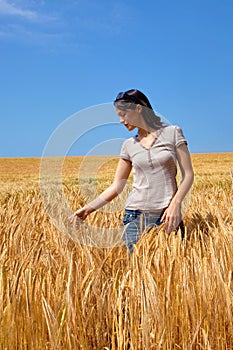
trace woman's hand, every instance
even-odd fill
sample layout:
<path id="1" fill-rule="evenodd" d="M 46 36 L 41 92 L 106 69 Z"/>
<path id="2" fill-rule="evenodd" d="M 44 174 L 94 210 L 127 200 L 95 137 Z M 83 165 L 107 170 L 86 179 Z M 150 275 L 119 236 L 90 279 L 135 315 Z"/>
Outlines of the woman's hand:
<path id="1" fill-rule="evenodd" d="M 181 219 L 181 204 L 179 204 L 171 202 L 167 209 L 165 211 L 161 219 L 161 221 L 165 223 L 165 228 L 167 233 L 170 233 L 178 227 L 180 223 Z"/>
<path id="2" fill-rule="evenodd" d="M 76 211 L 68 218 L 71 223 L 73 223 L 76 217 L 80 218 L 83 222 L 86 218 L 91 212 L 92 211 L 90 207 L 86 206 L 82 207 L 84 208 L 79 209 Z"/>

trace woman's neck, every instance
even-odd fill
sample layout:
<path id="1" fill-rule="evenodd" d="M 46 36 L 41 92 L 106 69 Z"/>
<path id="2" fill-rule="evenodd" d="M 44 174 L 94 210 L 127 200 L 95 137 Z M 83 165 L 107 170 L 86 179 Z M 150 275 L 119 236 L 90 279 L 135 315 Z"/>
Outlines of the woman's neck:
<path id="1" fill-rule="evenodd" d="M 138 128 L 138 135 L 141 137 L 147 137 L 152 134 L 152 136 L 153 136 L 157 135 L 158 129 L 154 129 L 148 126 L 145 130 L 145 128 Z"/>
<path id="2" fill-rule="evenodd" d="M 143 129 L 139 128 L 138 129 L 138 135 L 141 137 L 147 137 L 151 132 L 148 130 Z"/>

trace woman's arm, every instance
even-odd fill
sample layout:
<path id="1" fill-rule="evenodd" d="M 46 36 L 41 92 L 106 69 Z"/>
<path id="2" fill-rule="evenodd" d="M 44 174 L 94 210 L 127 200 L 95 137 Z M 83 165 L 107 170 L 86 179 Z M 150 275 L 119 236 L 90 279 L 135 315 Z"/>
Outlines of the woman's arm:
<path id="1" fill-rule="evenodd" d="M 183 143 L 177 149 L 177 155 L 178 163 L 180 167 L 182 175 L 182 181 L 175 195 L 171 201 L 162 218 L 162 221 L 165 221 L 166 225 L 166 230 L 168 233 L 175 229 L 179 225 L 181 217 L 181 205 L 184 198 L 190 189 L 192 185 L 194 178 L 194 174 L 190 154 L 188 150 L 187 145 Z"/>
<path id="2" fill-rule="evenodd" d="M 105 191 L 100 194 L 100 196 L 95 199 L 84 206 L 83 208 L 79 209 L 72 214 L 69 218 L 69 219 L 72 223 L 76 216 L 83 220 L 91 213 L 96 210 L 100 208 L 111 201 L 112 200 L 119 194 L 123 191 L 125 185 L 131 171 L 132 166 L 130 161 L 122 159 L 120 159 L 118 163 L 116 171 L 112 185 L 108 187 Z"/>

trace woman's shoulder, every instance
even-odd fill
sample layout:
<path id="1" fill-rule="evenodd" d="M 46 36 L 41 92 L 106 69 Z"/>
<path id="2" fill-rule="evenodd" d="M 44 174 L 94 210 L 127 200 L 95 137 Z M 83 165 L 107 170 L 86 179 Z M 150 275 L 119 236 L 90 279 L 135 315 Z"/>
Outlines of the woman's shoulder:
<path id="1" fill-rule="evenodd" d="M 182 130 L 180 126 L 176 125 L 166 125 L 163 127 L 163 131 L 169 133 L 177 131 Z"/>
<path id="2" fill-rule="evenodd" d="M 128 160 L 130 160 L 131 156 L 135 149 L 136 137 L 134 136 L 129 138 L 125 140 L 124 140 L 122 145 L 120 154 L 121 158 Z"/>
<path id="3" fill-rule="evenodd" d="M 181 127 L 177 125 L 166 125 L 163 130 L 162 135 L 164 139 L 169 140 L 173 143 L 174 143 L 177 148 L 181 143 L 186 143 L 187 145 L 187 140 L 186 140 Z"/>
<path id="4" fill-rule="evenodd" d="M 137 136 L 136 134 L 135 136 L 133 136 L 124 140 L 123 143 L 123 145 L 127 145 L 134 144 L 136 142 Z"/>

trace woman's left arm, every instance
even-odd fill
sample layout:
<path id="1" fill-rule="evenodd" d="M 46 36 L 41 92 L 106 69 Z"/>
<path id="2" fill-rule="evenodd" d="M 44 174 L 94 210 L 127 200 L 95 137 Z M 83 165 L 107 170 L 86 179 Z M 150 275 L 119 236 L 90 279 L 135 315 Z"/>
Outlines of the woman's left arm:
<path id="1" fill-rule="evenodd" d="M 181 205 L 184 198 L 190 189 L 192 185 L 194 178 L 194 174 L 190 154 L 186 144 L 182 143 L 177 149 L 177 157 L 178 163 L 180 167 L 182 176 L 182 181 L 176 193 L 172 199 L 161 220 L 165 222 L 166 231 L 169 233 L 173 230 L 176 229 L 180 222 L 181 218 Z"/>

